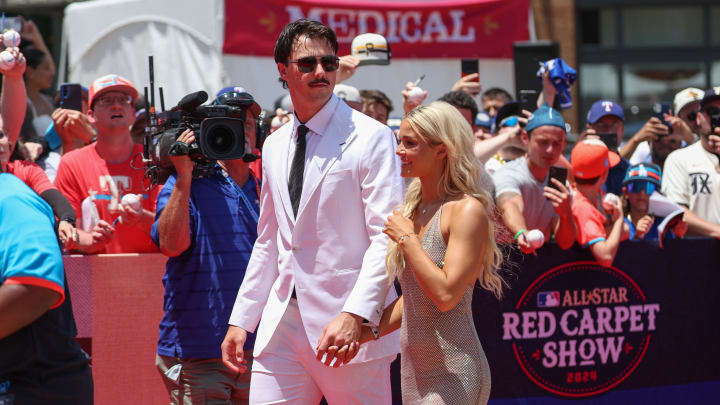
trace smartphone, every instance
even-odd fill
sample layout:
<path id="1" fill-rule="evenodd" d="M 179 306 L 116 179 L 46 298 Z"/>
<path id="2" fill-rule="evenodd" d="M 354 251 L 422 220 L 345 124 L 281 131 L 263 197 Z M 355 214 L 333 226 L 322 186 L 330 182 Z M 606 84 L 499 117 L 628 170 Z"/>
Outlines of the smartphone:
<path id="1" fill-rule="evenodd" d="M 520 99 L 519 101 L 520 105 L 521 113 L 522 115 L 522 110 L 526 110 L 532 113 L 537 109 L 537 100 L 538 94 L 536 90 L 520 90 L 519 95 L 520 93 Z"/>
<path id="2" fill-rule="evenodd" d="M 668 129 L 668 134 L 672 134 L 673 129 L 671 125 L 666 121 L 664 116 L 665 114 L 672 115 L 672 110 L 669 104 L 665 103 L 655 103 L 652 108 L 653 113 L 652 116 L 658 118 Z"/>
<path id="3" fill-rule="evenodd" d="M 4 22 L 3 32 L 4 32 L 11 29 L 14 30 L 19 33 L 22 31 L 22 21 L 21 17 L 5 17 Z"/>
<path id="4" fill-rule="evenodd" d="M 600 139 L 607 147 L 608 149 L 612 151 L 616 151 L 618 147 L 617 134 L 615 133 L 598 133 L 597 135 Z"/>
<path id="5" fill-rule="evenodd" d="M 554 183 L 549 180 L 551 179 L 556 179 L 565 186 L 568 172 L 567 168 L 555 166 L 551 166 L 549 171 L 548 186 L 555 189 L 559 191 L 558 187 Z"/>
<path id="6" fill-rule="evenodd" d="M 80 84 L 74 83 L 65 83 L 60 86 L 60 106 L 61 108 L 79 111 L 82 111 L 82 89 Z"/>
<path id="7" fill-rule="evenodd" d="M 479 59 L 461 59 L 461 73 L 462 77 L 475 73 L 478 73 L 478 77 L 473 81 L 479 82 Z"/>

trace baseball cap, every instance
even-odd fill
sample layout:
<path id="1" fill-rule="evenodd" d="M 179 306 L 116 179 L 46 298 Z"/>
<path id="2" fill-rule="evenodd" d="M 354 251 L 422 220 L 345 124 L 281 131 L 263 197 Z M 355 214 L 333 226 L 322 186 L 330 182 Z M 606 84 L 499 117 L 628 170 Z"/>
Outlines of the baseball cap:
<path id="1" fill-rule="evenodd" d="M 720 98 L 720 86 L 716 86 L 705 91 L 703 97 L 701 101 L 701 108 L 704 108 L 706 104 L 712 101 Z"/>
<path id="2" fill-rule="evenodd" d="M 525 128 L 528 133 L 537 128 L 543 126 L 553 126 L 561 128 L 565 131 L 567 131 L 565 123 L 561 113 L 545 104 L 533 112 L 533 113 L 530 117 Z"/>
<path id="3" fill-rule="evenodd" d="M 502 106 L 498 110 L 495 116 L 493 124 L 492 132 L 495 133 L 500 128 L 500 124 L 507 118 L 513 116 L 518 116 L 521 114 L 519 102 L 515 101 L 508 101 Z"/>
<path id="4" fill-rule="evenodd" d="M 130 94 L 134 103 L 137 98 L 139 93 L 129 80 L 121 76 L 114 74 L 108 74 L 97 79 L 90 85 L 89 94 L 88 105 L 92 107 L 94 100 L 102 94 L 109 91 L 121 91 Z"/>
<path id="5" fill-rule="evenodd" d="M 617 165 L 621 159 L 617 153 L 608 150 L 607 146 L 601 141 L 597 139 L 586 139 L 576 144 L 571 153 L 571 164 L 574 176 L 583 179 L 590 179 L 601 176 L 604 172 Z"/>
<path id="6" fill-rule="evenodd" d="M 661 187 L 661 169 L 658 165 L 650 163 L 640 163 L 630 166 L 628 169 L 622 184 L 625 185 L 630 182 L 635 181 L 647 181 L 654 184 L 659 188 Z"/>
<path id="7" fill-rule="evenodd" d="M 218 97 L 224 94 L 229 92 L 242 93 L 248 93 L 248 92 L 245 88 L 238 86 L 227 86 L 229 87 L 225 87 L 219 91 L 216 95 L 216 97 Z"/>
<path id="8" fill-rule="evenodd" d="M 593 104 L 588 112 L 587 119 L 588 124 L 594 124 L 600 119 L 608 115 L 613 116 L 620 118 L 623 122 L 625 121 L 624 114 L 622 107 L 618 104 L 612 101 L 606 100 L 600 100 Z"/>
<path id="9" fill-rule="evenodd" d="M 675 95 L 673 103 L 674 111 L 675 115 L 677 115 L 681 109 L 690 103 L 702 100 L 705 92 L 697 88 L 690 87 L 680 91 Z"/>
<path id="10" fill-rule="evenodd" d="M 356 36 L 351 43 L 351 54 L 360 59 L 359 66 L 368 65 L 389 65 L 391 60 L 391 51 L 390 46 L 386 38 L 381 35 L 373 33 L 367 33 Z"/>
<path id="11" fill-rule="evenodd" d="M 487 112 L 483 111 L 481 111 L 476 115 L 475 120 L 475 125 L 479 127 L 482 127 L 490 129 L 492 125 L 493 120 L 492 119 Z"/>
<path id="12" fill-rule="evenodd" d="M 347 85 L 343 84 L 336 84 L 332 92 L 339 98 L 343 100 L 348 103 L 363 103 L 358 89 L 352 86 Z"/>

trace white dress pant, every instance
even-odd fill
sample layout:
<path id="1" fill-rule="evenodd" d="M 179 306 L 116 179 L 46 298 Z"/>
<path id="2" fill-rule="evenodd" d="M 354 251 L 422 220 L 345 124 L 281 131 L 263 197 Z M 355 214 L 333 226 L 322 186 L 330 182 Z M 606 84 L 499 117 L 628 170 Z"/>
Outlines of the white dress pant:
<path id="1" fill-rule="evenodd" d="M 343 365 L 338 368 L 331 368 L 318 361 L 314 351 L 307 339 L 296 300 L 291 299 L 286 311 L 263 352 L 253 360 L 250 393 L 250 404 L 308 404 L 317 405 L 324 394 L 329 405 L 354 404 L 389 405 L 393 401 L 390 380 L 390 364 L 396 356 L 392 356 L 363 363 Z"/>

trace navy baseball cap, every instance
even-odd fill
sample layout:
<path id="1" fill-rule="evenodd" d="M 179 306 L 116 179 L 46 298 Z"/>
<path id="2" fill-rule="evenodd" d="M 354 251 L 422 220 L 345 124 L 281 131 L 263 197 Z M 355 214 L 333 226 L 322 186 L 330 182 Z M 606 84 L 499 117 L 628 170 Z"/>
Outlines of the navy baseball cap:
<path id="1" fill-rule="evenodd" d="M 487 112 L 483 111 L 480 111 L 476 116 L 475 121 L 475 125 L 479 127 L 482 127 L 490 129 L 492 125 L 493 120 L 492 119 Z"/>
<path id="2" fill-rule="evenodd" d="M 229 86 L 220 90 L 216 95 L 216 97 L 218 97 L 224 94 L 229 92 L 242 93 L 248 93 L 246 89 L 242 87 L 238 86 Z"/>
<path id="3" fill-rule="evenodd" d="M 701 101 L 701 108 L 703 108 L 711 101 L 718 99 L 720 99 L 720 86 L 716 86 L 705 91 L 704 95 Z"/>
<path id="4" fill-rule="evenodd" d="M 600 119 L 608 115 L 613 116 L 620 118 L 623 122 L 625 121 L 623 109 L 619 104 L 609 100 L 600 100 L 593 104 L 588 112 L 587 119 L 588 124 L 594 124 Z"/>
<path id="5" fill-rule="evenodd" d="M 543 126 L 555 126 L 561 128 L 566 132 L 566 126 L 563 118 L 560 112 L 544 104 L 533 113 L 528 120 L 525 129 L 528 133 L 537 128 Z"/>

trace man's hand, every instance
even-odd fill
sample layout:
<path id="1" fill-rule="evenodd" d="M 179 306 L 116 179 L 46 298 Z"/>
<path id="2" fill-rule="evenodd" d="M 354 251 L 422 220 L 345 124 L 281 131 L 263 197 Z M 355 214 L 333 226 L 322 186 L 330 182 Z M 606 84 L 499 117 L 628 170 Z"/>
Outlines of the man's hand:
<path id="1" fill-rule="evenodd" d="M 423 95 L 421 99 L 411 98 L 410 95 L 410 90 L 415 87 L 414 82 L 407 82 L 405 88 L 406 89 L 401 92 L 403 103 L 404 112 L 407 113 L 423 103 L 428 96 L 427 90 L 423 91 Z"/>
<path id="2" fill-rule="evenodd" d="M 348 79 L 354 75 L 355 71 L 359 65 L 360 59 L 352 55 L 346 55 L 339 58 L 339 67 L 336 74 L 336 83 L 340 83 Z"/>
<path id="3" fill-rule="evenodd" d="M 482 90 L 481 84 L 477 81 L 479 77 L 479 73 L 473 73 L 459 79 L 456 83 L 452 86 L 451 91 L 464 91 L 472 97 L 478 96 Z"/>
<path id="4" fill-rule="evenodd" d="M 516 243 L 520 249 L 524 254 L 531 254 L 535 253 L 535 248 L 528 242 L 526 237 L 527 231 L 525 231 L 517 237 L 516 242 Z"/>
<path id="5" fill-rule="evenodd" d="M 59 239 L 63 245 L 66 245 L 66 250 L 69 242 L 78 242 L 78 235 L 77 231 L 73 225 L 66 221 L 63 220 L 58 223 L 58 235 Z"/>
<path id="6" fill-rule="evenodd" d="M 24 56 L 16 46 L 12 48 L 7 48 L 7 51 L 11 53 L 15 58 L 16 62 L 12 68 L 5 70 L 0 69 L 0 73 L 2 73 L 5 77 L 10 78 L 22 78 L 26 68 L 26 60 Z M 0 48 L 2 48 L 2 40 L 0 40 Z"/>
<path id="7" fill-rule="evenodd" d="M 221 346 L 222 358 L 223 364 L 231 370 L 237 373 L 244 373 L 247 369 L 247 362 L 244 357 L 243 347 L 247 339 L 247 331 L 238 327 L 230 325 Z"/>
<path id="8" fill-rule="evenodd" d="M 544 196 L 551 204 L 556 213 L 565 219 L 571 215 L 570 193 L 566 186 L 556 179 L 551 177 L 550 180 L 557 188 L 557 189 L 547 186 L 544 189 Z"/>
<path id="9" fill-rule="evenodd" d="M 92 237 L 92 244 L 99 247 L 103 246 L 109 242 L 114 236 L 115 229 L 112 225 L 105 221 L 101 219 L 92 229 L 90 233 Z"/>
<path id="10" fill-rule="evenodd" d="M 647 234 L 650 230 L 654 221 L 653 217 L 649 215 L 644 215 L 638 222 L 636 228 L 635 239 L 643 239 Z"/>
<path id="11" fill-rule="evenodd" d="M 712 152 L 718 155 L 720 155 L 720 127 L 716 128 L 715 127 L 714 133 L 711 133 L 708 138 L 708 144 Z"/>
<path id="12" fill-rule="evenodd" d="M 183 178 L 181 177 L 191 178 L 194 166 L 194 164 L 187 154 L 183 156 L 169 156 L 177 172 L 178 179 Z M 185 143 L 189 145 L 195 142 L 194 132 L 190 129 L 186 129 L 177 139 L 177 141 Z"/>
<path id="13" fill-rule="evenodd" d="M 58 108 L 52 113 L 51 117 L 54 122 L 55 130 L 60 137 L 63 144 L 74 142 L 74 139 L 79 139 L 86 144 L 90 143 L 94 135 L 94 129 L 86 115 L 79 111 Z"/>
<path id="14" fill-rule="evenodd" d="M 334 367 L 338 367 L 342 363 L 349 361 L 347 354 L 352 353 L 353 343 L 356 348 L 360 337 L 362 317 L 344 311 L 324 328 L 317 347 L 317 361 L 323 361 L 323 356 L 326 356 L 324 364 L 329 367 L 335 357 Z"/>
<path id="15" fill-rule="evenodd" d="M 695 139 L 694 135 L 692 131 L 685 121 L 678 117 L 667 114 L 664 115 L 665 119 L 671 126 L 674 134 L 678 135 L 688 144 L 692 143 Z"/>
<path id="16" fill-rule="evenodd" d="M 38 158 L 43 153 L 44 149 L 42 144 L 34 142 L 24 142 L 24 154 L 26 159 L 35 162 Z"/>
<path id="17" fill-rule="evenodd" d="M 645 141 L 653 141 L 658 139 L 659 137 L 664 136 L 669 134 L 669 130 L 667 126 L 660 121 L 657 117 L 651 117 L 643 126 L 632 138 L 634 138 L 637 144 L 641 143 Z"/>
<path id="18" fill-rule="evenodd" d="M 118 219 L 120 223 L 124 225 L 131 226 L 135 226 L 139 224 L 142 218 L 144 211 L 142 206 L 138 212 L 128 204 L 123 202 L 121 202 L 118 207 L 120 211 L 121 215 Z M 142 198 L 141 196 L 138 197 Z"/>

